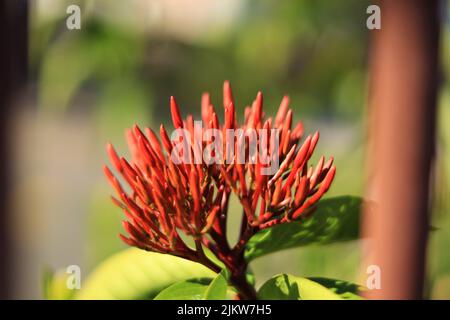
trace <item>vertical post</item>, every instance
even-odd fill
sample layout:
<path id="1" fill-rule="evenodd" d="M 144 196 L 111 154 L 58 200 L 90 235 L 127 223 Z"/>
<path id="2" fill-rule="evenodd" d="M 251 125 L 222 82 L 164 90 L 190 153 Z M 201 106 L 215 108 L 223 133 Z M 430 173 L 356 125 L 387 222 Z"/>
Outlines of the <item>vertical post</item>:
<path id="1" fill-rule="evenodd" d="M 365 264 L 379 266 L 381 271 L 381 290 L 371 290 L 366 296 L 377 299 L 423 299 L 427 235 L 429 226 L 430 190 L 431 167 L 435 144 L 436 104 L 438 73 L 439 24 L 439 11 L 438 0 L 380 0 L 381 16 L 381 30 L 372 31 L 370 58 L 369 129 L 370 148 L 369 153 L 369 168 L 370 178 L 367 195 L 377 202 L 374 212 L 366 212 L 363 221 L 363 232 L 373 239 Z"/>
<path id="2" fill-rule="evenodd" d="M 14 100 L 26 81 L 27 59 L 27 50 L 28 42 L 27 33 L 28 25 L 27 21 L 28 15 L 27 9 L 28 5 L 26 0 L 2 0 L 0 3 L 0 56 L 0 154 L 1 158 L 0 173 L 0 299 L 10 298 L 11 278 L 10 274 L 11 260 L 11 246 L 9 230 L 10 230 L 10 213 L 9 206 L 11 183 L 10 179 L 11 161 L 11 147 L 12 140 L 10 126 L 11 113 L 13 112 Z"/>

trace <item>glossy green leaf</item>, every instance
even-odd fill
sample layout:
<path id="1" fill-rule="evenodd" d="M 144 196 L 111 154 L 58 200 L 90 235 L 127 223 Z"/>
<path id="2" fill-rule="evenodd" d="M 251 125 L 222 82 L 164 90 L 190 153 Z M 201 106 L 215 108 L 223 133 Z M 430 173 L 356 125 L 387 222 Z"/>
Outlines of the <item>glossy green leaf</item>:
<path id="1" fill-rule="evenodd" d="M 359 235 L 360 213 L 363 201 L 360 197 L 346 196 L 340 196 L 321 200 L 312 216 L 293 222 L 279 225 L 260 231 L 252 237 L 247 245 L 245 256 L 248 261 L 267 254 L 285 249 L 312 244 L 327 244 L 335 242 L 353 240 L 357 239 Z"/>
<path id="2" fill-rule="evenodd" d="M 204 299 L 207 300 L 222 300 L 226 299 L 228 286 L 226 278 L 228 277 L 226 269 L 225 271 L 224 269 L 221 273 L 216 276 L 206 289 L 205 293 L 204 294 Z"/>
<path id="3" fill-rule="evenodd" d="M 336 293 L 322 285 L 309 279 L 285 274 L 282 274 L 275 276 L 262 285 L 258 292 L 258 298 L 268 300 L 341 300 L 342 298 Z"/>
<path id="4" fill-rule="evenodd" d="M 353 283 L 342 280 L 326 278 L 316 277 L 308 277 L 308 279 L 315 282 L 320 284 L 325 287 L 337 294 L 343 299 L 352 300 L 360 300 L 364 298 L 360 294 L 364 289 L 364 287 L 358 285 Z"/>
<path id="5" fill-rule="evenodd" d="M 179 282 L 176 283 L 161 291 L 155 298 L 155 300 L 204 300 L 205 293 L 209 285 L 212 281 L 208 278 L 200 278 L 196 279 L 191 279 Z"/>
<path id="6" fill-rule="evenodd" d="M 161 290 L 166 288 L 176 282 L 194 278 L 214 278 L 216 274 L 204 266 L 197 263 L 169 255 L 148 252 L 134 248 L 130 248 L 114 255 L 98 266 L 82 284 L 82 288 L 75 296 L 76 299 L 150 299 L 156 296 Z"/>
<path id="7" fill-rule="evenodd" d="M 191 279 L 179 282 L 178 282 L 163 290 L 155 297 L 155 300 L 222 300 L 226 299 L 227 291 L 227 282 L 222 274 L 218 274 L 214 279 L 206 278 L 201 278 Z"/>

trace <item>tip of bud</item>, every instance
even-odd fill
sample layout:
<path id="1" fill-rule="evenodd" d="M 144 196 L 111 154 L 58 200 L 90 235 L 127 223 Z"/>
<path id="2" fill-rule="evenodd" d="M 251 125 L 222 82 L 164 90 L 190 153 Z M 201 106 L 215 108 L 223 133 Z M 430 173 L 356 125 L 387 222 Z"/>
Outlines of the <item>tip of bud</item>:
<path id="1" fill-rule="evenodd" d="M 112 144 L 111 143 L 107 143 L 106 146 L 107 153 L 110 160 L 114 166 L 118 171 L 121 171 L 122 166 L 121 166 L 118 155 L 117 154 Z"/>
<path id="2" fill-rule="evenodd" d="M 133 130 L 135 130 L 139 129 L 139 127 L 137 123 L 134 123 L 133 126 Z"/>
<path id="3" fill-rule="evenodd" d="M 176 129 L 183 128 L 183 122 L 178 106 L 174 97 L 175 96 L 171 96 L 170 99 L 170 106 L 173 124 Z"/>
<path id="4" fill-rule="evenodd" d="M 312 140 L 315 142 L 317 142 L 319 139 L 320 135 L 319 131 L 316 131 L 314 135 L 313 136 Z"/>
<path id="5" fill-rule="evenodd" d="M 264 98 L 263 97 L 263 95 L 262 91 L 258 91 L 257 96 L 257 100 L 260 99 Z"/>
<path id="6" fill-rule="evenodd" d="M 114 178 L 114 177 L 111 171 L 108 166 L 104 165 L 103 166 L 103 171 L 105 175 L 108 179 L 108 180 L 112 181 Z"/>
<path id="7" fill-rule="evenodd" d="M 227 79 L 225 82 L 224 80 L 223 91 L 223 104 L 225 108 L 229 106 L 230 103 L 234 101 L 233 97 L 232 90 L 230 83 Z"/>

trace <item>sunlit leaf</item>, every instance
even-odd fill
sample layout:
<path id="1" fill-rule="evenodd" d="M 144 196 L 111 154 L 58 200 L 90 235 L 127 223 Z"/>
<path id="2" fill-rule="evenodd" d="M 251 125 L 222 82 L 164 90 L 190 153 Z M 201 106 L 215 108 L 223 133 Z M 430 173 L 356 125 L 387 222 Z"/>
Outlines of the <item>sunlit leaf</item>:
<path id="1" fill-rule="evenodd" d="M 227 291 L 227 282 L 221 272 L 214 279 L 206 278 L 201 278 L 191 279 L 179 282 L 178 282 L 163 290 L 155 297 L 155 300 L 222 300 L 226 299 Z"/>
<path id="2" fill-rule="evenodd" d="M 179 282 L 178 282 L 163 290 L 155 297 L 155 300 L 204 300 L 205 293 L 210 283 L 212 282 L 210 278 L 201 278 L 197 279 L 191 279 Z"/>
<path id="3" fill-rule="evenodd" d="M 228 288 L 226 277 L 227 279 L 226 271 L 222 271 L 221 273 L 217 275 L 215 279 L 214 278 L 206 289 L 204 295 L 204 299 L 207 300 L 224 300 L 227 294 L 227 286 Z"/>
<path id="4" fill-rule="evenodd" d="M 262 285 L 258 292 L 258 299 L 275 300 L 338 300 L 342 299 L 340 296 L 324 286 L 307 278 L 303 278 L 285 274 L 280 274 L 270 279 Z"/>
<path id="5" fill-rule="evenodd" d="M 156 296 L 161 290 L 166 288 L 176 282 L 194 278 L 214 278 L 216 274 L 204 266 L 197 263 L 169 255 L 148 252 L 134 248 L 130 248 L 112 256 L 97 267 L 86 280 L 82 283 L 82 287 L 75 297 L 77 299 L 150 299 Z"/>
<path id="6" fill-rule="evenodd" d="M 364 287 L 358 285 L 347 281 L 335 279 L 316 277 L 308 277 L 309 280 L 313 281 L 322 285 L 337 294 L 343 299 L 354 300 L 359 300 L 364 298 L 360 294 L 364 289 Z"/>
<path id="7" fill-rule="evenodd" d="M 42 289 L 43 299 L 52 300 L 70 300 L 76 291 L 68 288 L 67 284 L 68 274 L 62 270 L 55 272 L 49 268 L 45 268 L 42 277 Z"/>

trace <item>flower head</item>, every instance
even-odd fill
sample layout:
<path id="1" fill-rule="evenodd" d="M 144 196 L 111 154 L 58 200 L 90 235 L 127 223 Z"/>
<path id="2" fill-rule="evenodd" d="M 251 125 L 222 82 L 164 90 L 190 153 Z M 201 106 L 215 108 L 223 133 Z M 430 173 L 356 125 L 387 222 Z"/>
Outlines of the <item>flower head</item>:
<path id="1" fill-rule="evenodd" d="M 174 150 L 180 142 L 171 140 L 164 125 L 160 125 L 159 138 L 149 127 L 143 131 L 136 125 L 126 132 L 127 139 L 132 157 L 130 161 L 118 156 L 111 144 L 107 144 L 107 151 L 112 164 L 129 188 L 130 193 L 124 188 L 108 167 L 104 167 L 105 174 L 119 196 L 112 201 L 123 210 L 127 218 L 122 224 L 128 236 L 120 235 L 124 243 L 151 251 L 172 254 L 203 263 L 213 269 L 219 268 L 204 255 L 203 246 L 207 247 L 231 270 L 237 270 L 246 242 L 256 231 L 280 224 L 295 221 L 314 210 L 315 205 L 330 186 L 335 174 L 332 157 L 327 162 L 323 156 L 314 167 L 308 165 L 319 138 L 318 132 L 303 138 L 303 126 L 301 122 L 293 126 L 293 113 L 289 106 L 289 98 L 285 95 L 275 117 L 266 117 L 263 111 L 263 96 L 260 91 L 251 105 L 245 108 L 244 121 L 239 125 L 230 83 L 225 81 L 223 89 L 224 121 L 220 123 L 215 109 L 211 103 L 209 94 L 203 94 L 201 102 L 202 127 L 198 130 L 191 115 L 183 119 L 175 98 L 170 97 L 170 104 L 173 126 L 183 132 L 181 141 L 185 147 L 182 155 Z M 243 213 L 240 239 L 234 247 L 230 247 L 226 237 L 229 198 L 231 193 L 235 193 L 243 208 Z M 241 132 L 233 136 L 232 140 L 214 140 L 207 130 L 215 130 L 226 136 L 229 129 Z M 192 161 L 205 153 L 205 149 L 216 156 L 220 153 L 219 162 Z M 189 247 L 181 237 L 181 233 L 191 236 L 195 242 L 195 248 Z M 250 159 L 245 162 L 239 161 L 238 150 Z M 262 173 L 275 163 L 278 165 L 268 174 Z M 212 145 L 224 147 L 220 150 L 207 148 Z M 190 161 L 180 162 L 179 156 L 183 156 Z"/>

